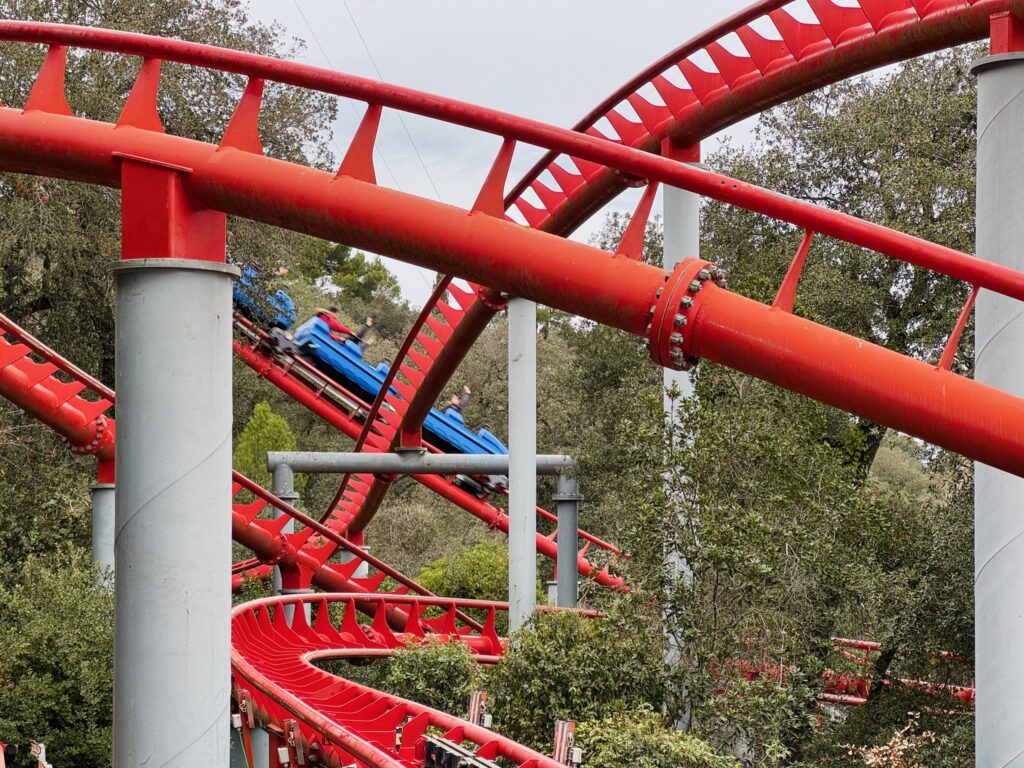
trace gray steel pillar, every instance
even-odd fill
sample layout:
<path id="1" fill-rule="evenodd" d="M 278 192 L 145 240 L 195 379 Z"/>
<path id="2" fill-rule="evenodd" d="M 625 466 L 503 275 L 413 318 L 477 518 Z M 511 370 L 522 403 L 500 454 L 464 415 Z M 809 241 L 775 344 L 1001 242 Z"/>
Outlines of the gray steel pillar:
<path id="1" fill-rule="evenodd" d="M 523 299 L 511 298 L 508 308 L 509 429 L 509 619 L 511 630 L 519 629 L 528 619 L 536 607 L 536 576 L 537 572 L 536 533 L 536 304 Z"/>
<path id="2" fill-rule="evenodd" d="M 260 728 L 253 728 L 250 733 L 251 742 L 253 754 L 253 764 L 252 768 L 269 768 L 270 764 L 270 745 L 269 734 L 264 730 Z"/>
<path id="3" fill-rule="evenodd" d="M 663 192 L 663 255 L 664 269 L 670 273 L 685 258 L 700 257 L 700 196 L 694 193 L 665 185 Z M 693 395 L 693 388 L 689 372 L 664 369 L 665 407 L 667 418 L 675 419 L 675 408 L 679 402 L 690 399 Z M 680 391 L 680 397 L 674 403 L 667 393 L 674 386 Z"/>
<path id="4" fill-rule="evenodd" d="M 557 492 L 552 498 L 556 503 L 557 519 L 557 605 L 561 607 L 576 607 L 578 600 L 578 570 L 577 566 L 578 550 L 579 504 L 582 498 L 578 491 L 578 480 L 574 472 L 564 472 L 559 474 Z"/>
<path id="5" fill-rule="evenodd" d="M 116 458 L 116 608 L 114 692 L 114 764 L 125 767 L 146 765 L 179 768 L 227 765 L 230 682 L 231 530 L 232 322 L 231 277 L 239 271 L 222 263 L 172 258 L 123 260 L 117 268 L 116 376 L 118 431 Z"/>
<path id="6" fill-rule="evenodd" d="M 1024 699 L 1024 666 L 1020 662 L 1024 630 L 1024 483 L 1022 479 L 984 465 L 975 464 L 975 562 L 976 764 L 981 768 L 1024 766 Z M 977 244 L 977 257 L 1024 271 L 1024 108 L 1024 53 L 991 56 L 978 63 Z M 1019 396 L 1024 396 L 1024 317 L 1020 302 L 982 290 L 976 305 L 975 379 Z"/>
<path id="7" fill-rule="evenodd" d="M 115 522 L 115 484 L 97 483 L 91 487 L 92 515 L 92 552 L 93 558 L 99 565 L 103 572 L 113 575 L 115 566 L 114 557 Z M 102 574 L 97 582 L 103 582 Z"/>
<path id="8" fill-rule="evenodd" d="M 289 464 L 280 464 L 272 467 L 272 490 L 273 494 L 293 507 L 300 496 L 294 489 L 294 470 Z M 274 595 L 285 595 L 308 594 L 314 591 L 309 589 L 284 589 L 280 566 L 274 565 L 272 575 L 272 589 Z M 295 605 L 289 604 L 284 606 L 285 614 L 290 625 L 294 615 Z M 282 534 L 289 534 L 294 532 L 295 528 L 294 520 L 289 520 L 282 529 Z M 311 617 L 311 605 L 306 604 L 303 609 L 308 623 Z M 272 513 L 273 518 L 278 519 L 286 514 L 275 508 Z"/>
<path id="9" fill-rule="evenodd" d="M 273 494 L 293 507 L 299 496 L 294 487 L 294 473 L 291 466 L 286 464 L 276 465 L 272 470 L 272 489 Z M 274 595 L 282 595 L 282 579 L 279 565 L 274 565 L 272 575 L 272 589 Z M 294 520 L 288 520 L 281 533 L 289 534 L 294 532 Z M 281 517 L 285 514 L 274 507 L 272 515 L 275 520 Z"/>
<path id="10" fill-rule="evenodd" d="M 353 578 L 367 578 L 369 575 L 369 563 L 364 560 L 360 560 L 360 564 L 353 573 Z M 343 565 L 349 563 L 358 558 L 355 553 L 347 551 L 342 551 L 339 556 L 340 561 Z M 370 545 L 364 545 L 359 548 L 364 552 L 370 552 Z"/>

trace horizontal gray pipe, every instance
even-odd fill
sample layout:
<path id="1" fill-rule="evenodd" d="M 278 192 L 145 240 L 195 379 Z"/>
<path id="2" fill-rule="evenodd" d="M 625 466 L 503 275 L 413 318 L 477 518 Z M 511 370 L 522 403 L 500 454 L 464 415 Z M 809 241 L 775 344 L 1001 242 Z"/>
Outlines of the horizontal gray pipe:
<path id="1" fill-rule="evenodd" d="M 491 475 L 508 474 L 509 455 L 485 454 L 464 454 L 396 453 L 268 452 L 268 468 L 272 471 L 282 465 L 290 466 L 295 473 L 365 473 L 407 475 L 412 474 L 472 474 Z M 571 456 L 559 455 L 537 455 L 537 474 L 554 475 L 575 469 L 575 461 Z"/>

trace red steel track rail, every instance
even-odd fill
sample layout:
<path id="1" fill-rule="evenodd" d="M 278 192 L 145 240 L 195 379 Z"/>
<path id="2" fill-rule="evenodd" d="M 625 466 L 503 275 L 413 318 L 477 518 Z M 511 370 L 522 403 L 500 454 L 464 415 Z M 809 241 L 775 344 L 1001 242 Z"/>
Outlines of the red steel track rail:
<path id="1" fill-rule="evenodd" d="M 340 241 L 450 273 L 648 337 L 655 361 L 680 368 L 688 358 L 706 357 L 1011 472 L 1024 472 L 1024 403 L 1006 394 L 740 297 L 710 284 L 698 297 L 696 279 L 705 267 L 691 259 L 672 276 L 642 263 L 516 225 L 492 208 L 503 173 L 492 174 L 473 213 L 378 186 L 366 169 L 378 107 L 393 105 L 504 133 L 506 139 L 530 140 L 643 177 L 685 186 L 695 175 L 765 202 L 780 215 L 804 216 L 823 233 L 841 221 L 846 239 L 1012 296 L 1024 296 L 1024 276 L 877 226 L 735 182 L 611 142 L 389 86 L 268 59 L 187 44 L 118 33 L 0 21 L 0 38 L 53 42 L 25 110 L 0 109 L 0 167 L 115 186 L 119 185 L 121 157 L 134 157 L 189 170 L 183 184 L 199 203 L 211 208 Z M 111 48 L 118 44 L 127 52 L 232 68 L 248 67 L 252 79 L 219 148 L 152 130 L 157 83 L 154 59 L 144 69 L 117 127 L 69 115 L 63 98 L 63 65 L 67 42 Z M 271 73 L 283 82 L 320 81 L 335 91 L 371 100 L 368 116 L 337 176 L 265 157 L 259 150 L 257 123 L 262 76 Z M 691 330 L 682 335 L 672 321 L 681 314 Z"/>
<path id="2" fill-rule="evenodd" d="M 623 253 L 614 256 L 552 235 L 567 233 L 628 183 L 666 183 L 771 216 L 822 236 L 835 237 L 967 282 L 973 287 L 1024 299 L 1024 276 L 939 246 L 685 164 L 677 151 L 752 113 L 873 67 L 986 36 L 991 14 L 1006 11 L 1024 14 L 1023 0 L 862 0 L 854 7 L 825 0 L 808 0 L 817 21 L 800 23 L 782 2 L 760 2 L 648 68 L 571 132 L 444 98 L 306 66 L 197 44 L 93 29 L 0 20 L 0 40 L 44 44 L 50 51 L 24 109 L 0 108 L 0 169 L 118 187 L 122 158 L 139 158 L 181 170 L 190 196 L 207 207 L 369 249 L 491 287 L 454 299 L 438 296 L 434 307 L 449 326 L 442 339 L 426 320 L 418 323 L 395 368 L 411 386 L 403 419 L 388 422 L 392 441 L 417 432 L 426 411 L 506 293 L 522 296 L 646 337 L 657 362 L 675 368 L 705 357 L 1017 474 L 1024 474 L 1024 402 L 951 373 L 946 354 L 937 366 L 915 361 L 791 315 L 782 301 L 768 308 L 726 291 L 713 264 L 688 259 L 670 276 Z M 505 142 L 475 206 L 469 212 L 378 186 L 372 167 L 373 141 L 382 108 L 406 111 L 497 135 Z M 367 116 L 336 176 L 264 157 L 256 126 L 264 79 L 367 102 Z M 246 75 L 250 83 L 219 147 L 164 134 L 155 108 L 161 59 Z M 29 353 L 45 359 L 46 351 L 4 341 L 0 391 L 82 448 L 104 449 L 93 425 L 109 405 L 81 408 L 74 398 L 90 384 L 60 368 L 79 390 L 59 389 L 54 363 L 22 362 Z M 68 45 L 133 55 L 146 61 L 117 126 L 74 116 L 63 95 L 64 64 Z M 403 764 L 349 729 L 359 721 L 328 722 L 279 678 L 256 681 L 256 672 L 236 656 L 235 672 L 281 709 L 270 719 L 284 727 L 290 714 L 343 752 L 375 765 Z M 268 541 L 299 566 L 309 565 L 309 532 L 276 538 L 256 513 L 235 512 L 259 557 L 273 558 Z M 323 643 L 328 628 L 290 628 L 264 608 L 241 607 L 234 621 L 283 638 L 279 646 Z M 514 142 L 527 142 L 549 151 L 542 163 L 502 200 Z M 542 765 L 516 745 L 501 746 L 463 730 L 458 735 L 520 764 Z M 373 632 L 386 630 L 387 610 L 403 600 L 360 593 L 360 601 L 380 601 Z M 456 630 L 455 604 L 445 631 L 478 645 L 489 637 Z M 514 205 L 534 229 L 521 228 L 505 218 L 505 204 Z M 528 187 L 542 201 L 539 209 L 521 196 Z M 352 521 L 373 512 L 360 506 L 348 509 Z M 775 36 L 754 29 L 757 20 L 774 28 Z M 736 34 L 745 55 L 723 39 Z M 702 66 L 696 54 L 704 53 L 717 71 Z M 545 169 L 556 180 L 553 188 L 539 178 Z M 657 92 L 662 105 L 640 92 Z"/>
<path id="3" fill-rule="evenodd" d="M 487 729 L 417 703 L 391 696 L 330 674 L 314 664 L 330 658 L 366 659 L 391 655 L 397 647 L 427 641 L 445 642 L 455 639 L 466 644 L 481 663 L 493 663 L 505 648 L 494 630 L 496 610 L 507 611 L 507 604 L 455 599 L 334 594 L 309 597 L 268 598 L 236 607 L 232 619 L 232 663 L 236 698 L 242 705 L 245 731 L 259 722 L 280 726 L 292 722 L 298 727 L 288 740 L 289 749 L 316 754 L 325 766 L 347 766 L 352 758 L 373 766 L 421 766 L 424 758 L 424 734 L 429 727 L 441 732 L 448 741 L 469 743 L 478 757 L 489 760 L 501 759 L 521 768 L 555 768 L 561 764 Z M 403 608 L 410 618 L 404 632 L 392 632 L 384 618 L 386 608 Z M 486 610 L 483 627 L 476 630 L 458 623 L 458 610 Z M 359 624 L 356 602 L 373 602 L 378 607 L 371 624 Z M 431 608 L 444 609 L 438 618 L 424 618 L 422 613 Z M 331 617 L 330 606 L 343 607 L 340 621 Z M 283 607 L 294 606 L 294 618 L 289 624 Z M 312 621 L 307 622 L 303 606 L 311 607 Z"/>

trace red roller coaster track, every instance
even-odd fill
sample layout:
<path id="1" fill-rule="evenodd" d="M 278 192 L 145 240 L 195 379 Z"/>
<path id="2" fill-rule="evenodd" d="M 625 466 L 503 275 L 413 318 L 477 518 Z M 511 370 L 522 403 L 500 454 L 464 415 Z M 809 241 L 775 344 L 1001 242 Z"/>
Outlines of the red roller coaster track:
<path id="1" fill-rule="evenodd" d="M 973 287 L 1024 299 L 1024 276 L 955 251 L 685 164 L 686 148 L 738 120 L 800 94 L 884 64 L 988 36 L 991 24 L 994 52 L 1005 51 L 1014 27 L 998 15 L 1024 16 L 1022 0 L 859 0 L 858 4 L 808 0 L 817 21 L 802 23 L 786 9 L 793 4 L 777 0 L 756 4 L 653 64 L 570 131 L 472 105 L 311 67 L 197 44 L 102 30 L 0 20 L 0 40 L 48 45 L 49 53 L 24 109 L 0 107 L 0 169 L 118 187 L 124 158 L 140 158 L 187 172 L 186 191 L 209 208 L 366 248 L 474 281 L 468 292 L 447 281 L 416 322 L 392 369 L 400 398 L 371 406 L 365 430 L 310 390 L 250 347 L 235 347 L 252 366 L 371 451 L 419 443 L 422 420 L 467 351 L 507 295 L 523 296 L 645 337 L 656 362 L 678 369 L 704 357 L 1017 474 L 1024 475 L 1024 401 L 951 373 L 949 353 L 934 365 L 910 359 L 794 316 L 786 307 L 800 274 L 797 261 L 772 308 L 727 292 L 714 265 L 688 259 L 671 275 L 639 262 L 625 243 L 616 256 L 561 238 L 627 185 L 667 183 L 783 220 L 814 235 L 837 238 L 967 282 Z M 338 693 L 330 718 L 308 702 L 312 689 L 294 686 L 280 670 L 331 650 L 371 655 L 398 640 L 390 626 L 461 637 L 483 654 L 500 652 L 490 629 L 460 625 L 455 601 L 443 626 L 420 621 L 410 597 L 369 595 L 379 585 L 351 579 L 351 569 L 324 562 L 323 551 L 347 544 L 336 530 L 356 533 L 369 521 L 388 487 L 378 478 L 349 478 L 322 524 L 311 518 L 302 534 L 281 535 L 282 523 L 257 518 L 267 503 L 302 520 L 298 512 L 238 477 L 257 502 L 234 505 L 234 535 L 263 561 L 306 570 L 324 588 L 358 593 L 361 606 L 377 605 L 372 631 L 354 628 L 355 613 L 346 610 L 349 627 L 286 625 L 280 601 L 239 608 L 234 617 L 236 690 L 281 733 L 298 727 L 301 743 L 374 765 L 409 765 L 423 750 L 422 738 L 405 738 L 397 751 L 353 704 L 354 692 L 377 714 L 420 725 L 436 724 L 474 744 L 480 757 L 503 756 L 519 765 L 544 765 L 545 758 L 409 703 L 324 678 L 316 698 L 321 704 Z M 371 153 L 382 108 L 417 114 L 499 136 L 505 142 L 472 210 L 467 212 L 377 185 Z M 0 345 L 0 393 L 67 438 L 72 448 L 110 464 L 114 427 L 103 415 L 114 394 L 7 324 Z M 256 125 L 265 79 L 366 102 L 367 114 L 337 175 L 264 157 Z M 250 82 L 219 147 L 164 134 L 155 106 L 161 60 L 243 74 Z M 64 96 L 64 64 L 68 46 L 100 50 L 143 58 L 139 78 L 116 126 L 74 115 Z M 512 152 L 523 141 L 549 153 L 506 197 L 503 193 Z M 505 216 L 514 207 L 531 226 L 523 229 Z M 483 504 L 473 514 L 500 522 L 493 507 Z M 955 350 L 969 304 L 946 349 Z M 694 62 L 698 53 L 707 54 L 717 72 Z M 735 33 L 743 50 L 722 41 Z M 433 488 L 452 499 L 451 486 Z M 541 206 L 523 197 L 528 188 Z"/>

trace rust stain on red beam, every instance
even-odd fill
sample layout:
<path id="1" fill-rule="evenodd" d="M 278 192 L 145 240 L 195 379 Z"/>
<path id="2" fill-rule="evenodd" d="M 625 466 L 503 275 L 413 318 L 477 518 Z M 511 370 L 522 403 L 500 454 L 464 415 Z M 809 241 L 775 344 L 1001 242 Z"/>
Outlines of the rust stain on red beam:
<path id="1" fill-rule="evenodd" d="M 692 330 L 690 353 L 765 380 L 1012 473 L 1024 476 L 1024 400 L 980 383 L 751 300 L 706 283 Z"/>
<path id="2" fill-rule="evenodd" d="M 950 9 L 913 22 L 888 28 L 864 38 L 855 38 L 759 78 L 697 109 L 688 110 L 683 121 L 674 120 L 636 147 L 646 152 L 659 153 L 661 141 L 670 136 L 683 145 L 694 144 L 746 118 L 822 87 L 873 69 L 952 46 L 988 37 L 990 14 L 1009 9 L 1024 14 L 1024 3 L 1019 0 L 983 0 L 971 7 Z M 626 187 L 621 176 L 611 169 L 605 169 L 575 191 L 559 209 L 541 225 L 544 230 L 564 235 L 571 233 Z M 574 130 L 585 130 L 641 85 L 675 63 L 669 54 L 647 69 L 602 103 L 600 114 L 595 108 Z M 553 150 L 545 154 L 506 197 L 506 207 L 511 206 L 562 151 Z M 688 46 L 678 49 L 680 59 L 699 49 Z M 768 10 L 786 3 L 767 2 L 758 4 Z M 698 40 L 705 46 L 708 42 L 703 34 Z M 746 19 L 747 11 L 737 15 Z M 723 34 L 729 30 L 719 25 Z"/>

